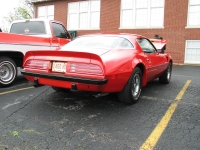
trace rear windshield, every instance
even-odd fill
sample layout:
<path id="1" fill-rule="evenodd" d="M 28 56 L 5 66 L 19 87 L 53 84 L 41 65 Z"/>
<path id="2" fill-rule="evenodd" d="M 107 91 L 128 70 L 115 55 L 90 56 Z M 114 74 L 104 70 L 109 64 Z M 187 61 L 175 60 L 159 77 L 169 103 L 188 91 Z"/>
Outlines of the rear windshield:
<path id="1" fill-rule="evenodd" d="M 79 37 L 70 42 L 63 47 L 62 49 L 64 49 L 68 47 L 79 47 L 96 48 L 126 48 L 133 48 L 133 46 L 130 42 L 130 41 L 122 37 L 112 36 L 82 36 L 84 37 Z"/>
<path id="2" fill-rule="evenodd" d="M 25 22 L 21 22 L 12 24 L 11 28 L 10 33 L 23 34 L 44 34 L 46 33 L 45 26 L 43 21 L 29 21 Z"/>

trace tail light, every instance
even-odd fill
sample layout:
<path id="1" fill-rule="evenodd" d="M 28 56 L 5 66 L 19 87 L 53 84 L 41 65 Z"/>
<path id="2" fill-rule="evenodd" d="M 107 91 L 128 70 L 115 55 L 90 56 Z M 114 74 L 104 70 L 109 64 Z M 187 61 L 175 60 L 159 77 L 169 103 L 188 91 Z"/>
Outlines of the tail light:
<path id="1" fill-rule="evenodd" d="M 95 75 L 103 75 L 103 72 L 100 66 L 93 64 L 78 63 L 74 63 L 68 62 L 67 65 L 68 67 L 67 72 L 72 73 L 82 74 Z M 52 69 L 52 65 L 51 61 L 45 60 L 29 60 L 25 63 L 24 68 L 26 68 L 42 70 L 47 70 Z"/>
<path id="2" fill-rule="evenodd" d="M 38 69 L 43 70 L 48 70 L 51 66 L 51 65 L 50 61 L 42 60 L 29 60 L 25 63 L 24 68 Z"/>
<path id="3" fill-rule="evenodd" d="M 71 63 L 70 65 L 69 72 L 72 73 L 86 74 L 97 75 L 103 75 L 103 72 L 100 66 L 92 64 L 75 63 L 74 63 Z"/>

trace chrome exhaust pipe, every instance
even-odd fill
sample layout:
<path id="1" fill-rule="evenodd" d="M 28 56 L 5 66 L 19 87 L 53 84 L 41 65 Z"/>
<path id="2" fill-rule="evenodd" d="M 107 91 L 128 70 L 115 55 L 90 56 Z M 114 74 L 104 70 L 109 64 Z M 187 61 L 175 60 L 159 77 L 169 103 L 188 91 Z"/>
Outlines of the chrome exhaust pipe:
<path id="1" fill-rule="evenodd" d="M 99 94 L 93 96 L 96 98 L 102 97 L 105 96 L 106 96 L 110 93 L 97 93 Z"/>

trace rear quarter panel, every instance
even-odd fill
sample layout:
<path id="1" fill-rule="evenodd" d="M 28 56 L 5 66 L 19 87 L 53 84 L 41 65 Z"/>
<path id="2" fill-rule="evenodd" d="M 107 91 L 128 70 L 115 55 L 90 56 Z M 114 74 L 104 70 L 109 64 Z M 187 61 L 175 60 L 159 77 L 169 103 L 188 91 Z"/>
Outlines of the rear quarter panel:
<path id="1" fill-rule="evenodd" d="M 107 86 L 105 90 L 106 92 L 121 91 L 124 87 L 128 81 L 133 71 L 137 64 L 142 63 L 142 57 L 140 58 L 141 57 L 137 54 L 138 52 L 138 50 L 134 49 L 130 49 L 122 50 L 124 49 L 120 49 L 116 50 L 113 50 L 102 56 L 102 61 L 104 62 L 105 74 L 105 78 L 109 79 L 108 80 Z"/>

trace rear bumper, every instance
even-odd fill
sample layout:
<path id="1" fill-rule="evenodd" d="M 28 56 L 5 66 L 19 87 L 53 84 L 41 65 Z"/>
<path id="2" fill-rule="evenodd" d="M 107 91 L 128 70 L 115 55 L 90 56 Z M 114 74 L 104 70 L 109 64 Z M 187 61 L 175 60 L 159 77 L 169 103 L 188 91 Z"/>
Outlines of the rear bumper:
<path id="1" fill-rule="evenodd" d="M 108 80 L 106 79 L 101 80 L 97 79 L 93 79 L 83 78 L 73 77 L 58 75 L 54 75 L 39 73 L 31 72 L 23 70 L 21 70 L 21 74 L 28 76 L 36 77 L 36 78 L 38 77 L 43 78 L 56 80 L 63 81 L 74 82 L 87 84 L 102 85 L 106 84 Z"/>

